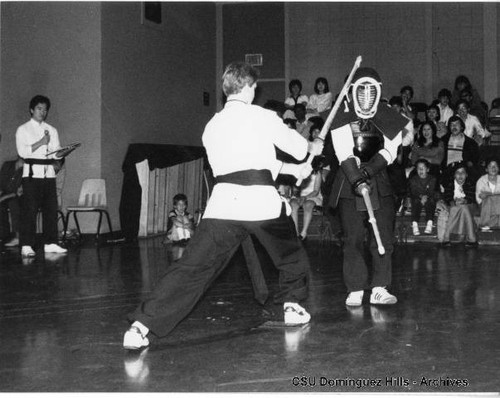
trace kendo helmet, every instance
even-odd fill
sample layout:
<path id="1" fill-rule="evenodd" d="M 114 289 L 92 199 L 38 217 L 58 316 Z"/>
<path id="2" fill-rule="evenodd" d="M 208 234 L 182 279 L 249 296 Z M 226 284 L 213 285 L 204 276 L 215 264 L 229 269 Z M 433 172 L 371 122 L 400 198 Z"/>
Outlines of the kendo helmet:
<path id="1" fill-rule="evenodd" d="M 352 90 L 354 109 L 358 117 L 365 119 L 371 118 L 376 114 L 378 105 L 381 97 L 381 80 L 379 75 L 374 69 L 367 67 L 359 67 L 356 71 L 353 77 Z"/>

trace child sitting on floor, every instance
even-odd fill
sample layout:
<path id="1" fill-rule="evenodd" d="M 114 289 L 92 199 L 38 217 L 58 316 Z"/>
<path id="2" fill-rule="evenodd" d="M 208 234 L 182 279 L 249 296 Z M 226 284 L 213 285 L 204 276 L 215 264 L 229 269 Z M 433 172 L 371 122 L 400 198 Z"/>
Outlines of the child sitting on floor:
<path id="1" fill-rule="evenodd" d="M 426 225 L 424 232 L 426 234 L 432 234 L 433 220 L 436 208 L 436 202 L 438 195 L 438 186 L 436 177 L 430 174 L 429 175 L 430 165 L 429 160 L 423 159 L 418 159 L 415 163 L 417 175 L 412 176 L 409 181 L 408 186 L 411 203 L 411 211 L 413 234 L 416 236 L 420 234 L 418 223 L 422 209 L 423 207 L 425 209 Z"/>
<path id="2" fill-rule="evenodd" d="M 174 209 L 168 214 L 167 237 L 168 240 L 175 243 L 187 243 L 191 237 L 194 231 L 194 217 L 186 210 L 188 202 L 186 195 L 180 193 L 174 196 L 173 201 Z"/>

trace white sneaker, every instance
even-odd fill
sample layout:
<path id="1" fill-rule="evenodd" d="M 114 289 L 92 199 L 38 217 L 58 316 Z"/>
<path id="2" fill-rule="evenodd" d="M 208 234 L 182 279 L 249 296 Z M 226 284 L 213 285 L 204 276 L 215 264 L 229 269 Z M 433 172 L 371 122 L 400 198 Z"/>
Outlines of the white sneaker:
<path id="1" fill-rule="evenodd" d="M 302 307 L 298 303 L 286 302 L 283 304 L 284 312 L 284 320 L 285 324 L 290 325 L 298 325 L 305 324 L 309 322 L 311 318 L 310 314 Z"/>
<path id="2" fill-rule="evenodd" d="M 14 247 L 19 245 L 19 240 L 18 238 L 14 238 L 12 239 L 3 246 L 7 247 Z"/>
<path id="3" fill-rule="evenodd" d="M 123 344 L 123 348 L 130 350 L 136 350 L 140 349 L 149 345 L 149 339 L 145 336 L 143 336 L 140 330 L 136 326 L 131 326 L 124 334 Z"/>
<path id="4" fill-rule="evenodd" d="M 34 257 L 35 255 L 35 253 L 31 246 L 22 246 L 21 251 L 22 258 L 23 257 Z"/>
<path id="5" fill-rule="evenodd" d="M 364 292 L 365 291 L 362 290 L 358 291 L 354 291 L 349 293 L 346 299 L 345 304 L 348 306 L 361 306 L 364 293 Z"/>
<path id="6" fill-rule="evenodd" d="M 44 247 L 44 252 L 47 253 L 67 253 L 67 249 L 63 248 L 60 246 L 56 244 L 45 244 Z"/>
<path id="7" fill-rule="evenodd" d="M 370 303 L 373 304 L 377 304 L 388 305 L 397 303 L 397 298 L 393 295 L 388 292 L 385 287 L 374 287 L 373 289 L 372 287 L 372 292 L 370 298 Z"/>
<path id="8" fill-rule="evenodd" d="M 488 226 L 483 226 L 482 228 L 481 226 L 481 231 L 484 232 L 490 232 L 491 230 L 492 229 Z M 7 246 L 7 245 L 8 244 L 4 245 Z"/>
<path id="9" fill-rule="evenodd" d="M 431 220 L 427 221 L 426 227 L 424 231 L 425 234 L 431 234 L 432 232 L 433 226 L 433 222 L 434 221 Z"/>
<path id="10" fill-rule="evenodd" d="M 413 235 L 415 236 L 419 236 L 420 234 L 418 224 L 417 222 L 412 222 Z"/>

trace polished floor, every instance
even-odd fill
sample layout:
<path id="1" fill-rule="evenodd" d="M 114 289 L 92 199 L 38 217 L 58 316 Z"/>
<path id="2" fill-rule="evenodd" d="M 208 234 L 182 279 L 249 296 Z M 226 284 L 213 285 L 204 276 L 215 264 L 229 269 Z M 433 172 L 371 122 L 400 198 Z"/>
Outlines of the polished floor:
<path id="1" fill-rule="evenodd" d="M 441 249 L 433 244 L 398 244 L 394 256 L 393 290 L 400 302 L 390 307 L 371 306 L 368 302 L 353 311 L 344 307 L 345 291 L 341 275 L 342 251 L 337 245 L 310 241 L 305 243 L 312 264 L 310 294 L 306 306 L 314 317 L 307 327 L 285 328 L 280 323 L 281 309 L 270 301 L 263 308 L 254 299 L 243 256 L 239 253 L 189 316 L 165 339 L 152 339 L 151 347 L 137 354 L 122 350 L 122 335 L 127 326 L 126 316 L 147 294 L 177 253 L 159 237 L 132 244 L 119 243 L 96 246 L 91 242 L 71 245 L 68 255 L 61 256 L 38 254 L 34 260 L 23 262 L 17 250 L 2 250 L 0 261 L 0 392 L 264 392 L 400 392 L 445 392 L 449 393 L 494 392 L 500 390 L 500 247 L 489 246 L 467 249 L 459 245 Z M 271 293 L 277 290 L 277 274 L 264 251 L 257 245 Z"/>

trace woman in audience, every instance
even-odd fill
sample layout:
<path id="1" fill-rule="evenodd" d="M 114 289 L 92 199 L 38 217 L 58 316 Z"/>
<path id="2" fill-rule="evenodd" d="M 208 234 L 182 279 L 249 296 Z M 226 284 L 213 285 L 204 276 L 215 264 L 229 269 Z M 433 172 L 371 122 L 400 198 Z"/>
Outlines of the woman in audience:
<path id="1" fill-rule="evenodd" d="M 416 121 L 416 115 L 411 105 L 411 101 L 413 97 L 414 93 L 414 91 L 412 87 L 408 85 L 401 87 L 400 94 L 402 102 L 402 113 L 411 120 L 415 123 Z"/>
<path id="2" fill-rule="evenodd" d="M 292 210 L 292 218 L 294 222 L 297 234 L 302 241 L 306 241 L 308 229 L 312 219 L 314 207 L 317 206 L 322 206 L 323 200 L 321 191 L 322 177 L 322 171 L 324 158 L 321 156 L 316 156 L 312 162 L 313 172 L 308 178 L 304 180 L 299 188 L 299 194 L 292 197 L 289 202 Z M 309 141 L 314 141 L 319 135 L 321 129 L 315 128 L 311 128 Z M 299 217 L 298 213 L 301 206 L 303 209 L 303 223 L 301 232 L 299 234 Z"/>
<path id="3" fill-rule="evenodd" d="M 431 104 L 428 108 L 426 114 L 426 120 L 434 123 L 436 127 L 437 132 L 437 136 L 439 139 L 446 135 L 448 131 L 445 123 L 441 121 L 441 115 L 439 106 L 436 104 Z"/>
<path id="4" fill-rule="evenodd" d="M 444 246 L 450 245 L 450 235 L 458 235 L 460 240 L 465 240 L 466 247 L 473 247 L 477 246 L 476 225 L 474 219 L 474 215 L 476 211 L 475 188 L 475 184 L 467 178 L 467 169 L 464 163 L 458 163 L 454 169 L 454 179 L 450 183 L 446 185 L 444 190 L 443 199 L 438 202 L 437 206 L 440 212 L 445 212 L 442 214 L 447 214 L 447 220 L 444 233 L 442 235 L 438 233 L 438 237 L 441 236 L 441 241 Z"/>
<path id="5" fill-rule="evenodd" d="M 470 107 L 470 103 L 466 100 L 459 100 L 457 103 L 457 113 L 464 122 L 465 126 L 464 134 L 470 138 L 474 139 L 479 145 L 483 144 L 485 138 L 489 137 L 491 133 L 485 129 L 483 127 L 481 123 L 477 117 L 469 113 Z"/>
<path id="6" fill-rule="evenodd" d="M 411 151 L 410 156 L 411 161 L 414 167 L 419 159 L 426 159 L 429 163 L 429 173 L 439 179 L 441 164 L 444 158 L 444 144 L 437 136 L 437 132 L 436 125 L 431 121 L 427 121 L 422 123 L 418 131 L 417 137 Z"/>
<path id="7" fill-rule="evenodd" d="M 301 93 L 302 89 L 302 84 L 300 80 L 296 79 L 292 79 L 289 83 L 289 92 L 290 92 L 289 96 L 285 99 L 284 103 L 287 110 L 284 115 L 284 119 L 288 118 L 295 119 L 294 110 L 295 105 L 300 104 L 304 104 L 306 107 L 308 103 L 308 97 Z"/>
<path id="8" fill-rule="evenodd" d="M 500 228 L 500 182 L 498 161 L 495 159 L 489 159 L 486 164 L 486 171 L 487 173 L 479 178 L 476 184 L 476 200 L 481 208 L 479 225 L 482 231 L 488 231 L 492 228 Z"/>
<path id="9" fill-rule="evenodd" d="M 330 92 L 328 82 L 326 78 L 322 77 L 317 77 L 314 87 L 315 94 L 312 94 L 309 99 L 307 106 L 307 110 L 312 116 L 316 116 L 320 115 L 324 112 L 328 111 L 332 107 L 333 99 L 332 93 Z"/>

